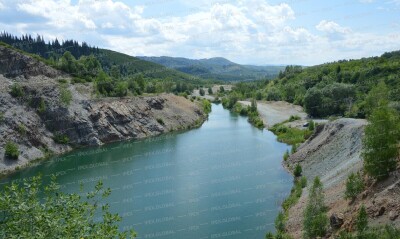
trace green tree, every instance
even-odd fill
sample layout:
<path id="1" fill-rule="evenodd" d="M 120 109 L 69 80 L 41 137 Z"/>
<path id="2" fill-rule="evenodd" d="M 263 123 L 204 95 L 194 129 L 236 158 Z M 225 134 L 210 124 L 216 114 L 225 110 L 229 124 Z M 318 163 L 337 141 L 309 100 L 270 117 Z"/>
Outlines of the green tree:
<path id="1" fill-rule="evenodd" d="M 78 194 L 65 194 L 60 191 L 60 186 L 56 183 L 54 175 L 51 179 L 51 182 L 47 185 L 42 185 L 41 177 L 36 176 L 29 180 L 25 180 L 21 185 L 14 183 L 2 190 L 0 196 L 0 210 L 2 213 L 2 220 L 0 224 L 0 238 L 34 238 L 38 239 L 57 238 L 132 238 L 137 235 L 133 230 L 120 232 L 117 224 L 122 218 L 116 214 L 110 213 L 108 203 L 100 207 L 101 199 L 108 197 L 111 193 L 111 189 L 104 189 L 103 185 L 100 181 L 95 187 L 94 190 L 88 193 L 84 201 Z M 96 219 L 100 216 L 100 220 Z"/>
<path id="2" fill-rule="evenodd" d="M 121 79 L 120 78 L 121 76 L 120 69 L 117 65 L 113 65 L 111 68 L 110 72 L 110 76 L 115 80 Z"/>
<path id="3" fill-rule="evenodd" d="M 114 95 L 115 93 L 115 96 L 119 97 L 123 97 L 127 95 L 128 90 L 128 86 L 127 86 L 126 82 L 118 82 L 116 85 Z"/>
<path id="4" fill-rule="evenodd" d="M 268 232 L 265 237 L 265 239 L 274 239 L 275 238 L 273 234 L 274 233 Z"/>
<path id="5" fill-rule="evenodd" d="M 213 94 L 213 91 L 211 87 L 209 87 L 208 90 L 208 94 L 211 95 Z"/>
<path id="6" fill-rule="evenodd" d="M 19 152 L 18 145 L 10 141 L 7 141 L 5 147 L 5 155 L 7 158 L 14 159 L 18 159 L 20 153 Z"/>
<path id="7" fill-rule="evenodd" d="M 222 93 L 226 92 L 225 91 L 224 87 L 222 86 L 221 85 L 219 91 Z"/>
<path id="8" fill-rule="evenodd" d="M 311 188 L 309 193 L 307 205 L 304 212 L 304 220 L 303 224 L 304 228 L 304 238 L 310 238 L 323 237 L 326 232 L 328 223 L 328 219 L 326 213 L 326 207 L 324 203 L 324 199 L 323 186 L 318 176 L 314 180 Z"/>
<path id="9" fill-rule="evenodd" d="M 112 93 L 114 89 L 114 84 L 113 82 L 107 74 L 103 71 L 101 71 L 96 78 L 95 82 L 96 84 L 97 91 L 102 95 L 106 96 L 110 96 Z"/>
<path id="10" fill-rule="evenodd" d="M 387 106 L 382 105 L 381 107 L 375 109 L 369 117 L 369 123 L 365 129 L 365 136 L 363 140 L 363 151 L 362 155 L 364 160 L 364 167 L 366 172 L 373 177 L 379 180 L 385 179 L 389 174 L 391 172 L 396 169 L 397 162 L 397 158 L 399 155 L 399 151 L 397 145 L 399 136 L 398 127 L 399 117 L 395 111 Z"/>
<path id="11" fill-rule="evenodd" d="M 200 88 L 199 93 L 202 97 L 203 96 L 205 95 L 205 92 L 203 88 Z"/>
<path id="12" fill-rule="evenodd" d="M 364 205 L 363 204 L 359 210 L 357 217 L 356 224 L 357 231 L 359 236 L 362 236 L 365 231 L 367 230 L 368 226 L 368 216 Z"/>
<path id="13" fill-rule="evenodd" d="M 252 112 L 256 112 L 257 110 L 257 103 L 255 99 L 253 99 L 251 100 L 250 111 Z"/>
<path id="14" fill-rule="evenodd" d="M 17 83 L 14 83 L 11 87 L 11 93 L 10 91 L 11 96 L 18 98 L 19 97 L 23 97 L 24 95 L 24 91 L 22 87 Z"/>
<path id="15" fill-rule="evenodd" d="M 74 56 L 68 51 L 66 51 L 60 59 L 59 62 L 59 66 L 61 69 L 62 70 L 68 73 L 74 73 L 76 74 L 77 69 L 76 60 Z"/>
<path id="16" fill-rule="evenodd" d="M 296 164 L 294 172 L 294 176 L 297 177 L 303 176 L 302 175 L 302 168 L 300 164 Z"/>
<path id="17" fill-rule="evenodd" d="M 345 198 L 348 199 L 354 199 L 361 193 L 364 188 L 364 185 L 362 175 L 361 177 L 360 173 L 354 174 L 356 173 L 351 173 L 347 179 L 346 182 Z"/>

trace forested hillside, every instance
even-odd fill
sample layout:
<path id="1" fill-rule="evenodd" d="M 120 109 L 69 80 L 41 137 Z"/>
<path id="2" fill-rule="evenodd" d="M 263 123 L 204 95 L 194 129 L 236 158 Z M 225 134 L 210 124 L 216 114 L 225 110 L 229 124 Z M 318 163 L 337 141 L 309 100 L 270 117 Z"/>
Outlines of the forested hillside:
<path id="1" fill-rule="evenodd" d="M 138 57 L 144 60 L 149 61 L 186 73 L 207 79 L 212 79 L 226 81 L 242 81 L 257 80 L 265 78 L 274 78 L 278 75 L 279 71 L 284 69 L 284 66 L 263 66 L 241 65 L 230 61 L 221 57 L 217 57 L 206 59 L 198 59 L 198 60 L 179 57 L 171 57 L 164 56 L 160 57 Z"/>
<path id="2" fill-rule="evenodd" d="M 368 93 L 381 81 L 388 89 L 388 95 L 376 97 L 387 97 L 391 106 L 399 110 L 400 103 L 400 51 L 384 53 L 381 57 L 377 57 L 365 58 L 357 60 L 345 60 L 304 68 L 297 66 L 288 66 L 276 79 L 272 81 L 245 83 L 237 84 L 235 89 L 231 94 L 230 98 L 236 99 L 247 98 L 254 98 L 272 101 L 283 100 L 292 103 L 304 106 L 307 113 L 313 117 L 325 117 L 333 115 L 350 117 L 363 118 L 368 114 L 368 109 L 375 101 L 369 97 L 368 99 Z"/>
<path id="3" fill-rule="evenodd" d="M 79 43 L 73 40 L 66 40 L 61 42 L 56 39 L 47 43 L 44 40 L 41 36 L 32 37 L 31 35 L 24 35 L 21 37 L 14 36 L 5 32 L 0 34 L 0 41 L 20 50 L 43 57 L 53 64 L 58 62 L 61 57 L 68 51 L 75 59 L 92 55 L 99 60 L 102 68 L 105 72 L 110 73 L 113 67 L 117 69 L 122 77 L 131 76 L 140 74 L 145 77 L 163 79 L 184 80 L 198 83 L 198 78 L 172 69 L 169 69 L 161 65 L 143 60 L 121 53 L 105 49 L 101 49 L 89 45 L 85 42 Z"/>

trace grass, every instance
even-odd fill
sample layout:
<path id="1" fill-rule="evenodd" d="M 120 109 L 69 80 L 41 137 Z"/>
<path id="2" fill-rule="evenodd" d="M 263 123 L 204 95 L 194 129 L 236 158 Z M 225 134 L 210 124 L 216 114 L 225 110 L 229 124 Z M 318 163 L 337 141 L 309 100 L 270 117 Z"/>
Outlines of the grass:
<path id="1" fill-rule="evenodd" d="M 289 127 L 284 125 L 285 122 L 274 125 L 270 130 L 277 135 L 277 141 L 285 143 L 291 145 L 295 145 L 303 143 L 306 140 L 311 136 L 312 132 L 311 130 L 307 129 L 304 130 L 296 128 Z"/>

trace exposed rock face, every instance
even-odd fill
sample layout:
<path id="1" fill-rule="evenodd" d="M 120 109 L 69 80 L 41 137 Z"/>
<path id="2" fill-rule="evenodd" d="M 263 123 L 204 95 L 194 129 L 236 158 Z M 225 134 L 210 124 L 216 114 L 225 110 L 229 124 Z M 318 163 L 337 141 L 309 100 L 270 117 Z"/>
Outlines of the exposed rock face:
<path id="1" fill-rule="evenodd" d="M 342 213 L 336 214 L 337 213 L 333 213 L 330 217 L 330 224 L 332 228 L 337 229 L 338 229 L 343 225 L 344 221 L 344 217 Z"/>
<path id="2" fill-rule="evenodd" d="M 168 94 L 145 97 L 92 99 L 91 94 L 92 88 L 90 84 L 65 84 L 72 95 L 72 101 L 66 106 L 60 99 L 61 91 L 59 79 L 63 77 L 61 73 L 29 57 L 9 49 L 0 46 L 0 60 L 10 57 L 10 64 L 0 64 L 0 172 L 11 171 L 18 166 L 24 165 L 35 159 L 44 157 L 46 152 L 62 153 L 72 149 L 71 145 L 99 145 L 114 141 L 130 139 L 137 139 L 157 135 L 174 130 L 190 128 L 201 123 L 206 118 L 200 106 L 184 98 Z M 21 154 L 18 160 L 4 159 L 4 147 L 7 141 L 17 142 Z M 17 82 L 23 88 L 24 96 L 17 98 L 10 96 L 10 86 Z M 53 139 L 57 136 L 69 137 L 70 146 L 56 143 Z M 42 102 L 46 103 L 44 109 L 40 110 L 40 106 Z M 69 80 L 67 75 L 63 79 Z"/>

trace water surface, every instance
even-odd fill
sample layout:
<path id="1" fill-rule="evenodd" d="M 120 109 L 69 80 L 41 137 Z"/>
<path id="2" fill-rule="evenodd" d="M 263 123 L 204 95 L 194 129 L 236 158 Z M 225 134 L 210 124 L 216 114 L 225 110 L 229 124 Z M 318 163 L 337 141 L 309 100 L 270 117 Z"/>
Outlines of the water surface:
<path id="1" fill-rule="evenodd" d="M 133 141 L 110 144 L 102 147 L 77 150 L 65 155 L 43 162 L 36 166 L 21 171 L 11 176 L 7 181 L 30 177 L 42 171 L 46 181 L 51 174 L 58 174 L 58 182 L 62 185 L 65 192 L 78 192 L 80 183 L 84 183 L 85 189 L 90 190 L 98 180 L 102 180 L 105 186 L 112 188 L 112 195 L 104 201 L 110 203 L 112 211 L 120 214 L 123 218 L 122 229 L 134 228 L 138 233 L 138 238 L 163 238 L 167 239 L 190 238 L 264 238 L 265 232 L 274 228 L 273 223 L 278 212 L 281 200 L 289 193 L 292 183 L 292 178 L 281 166 L 282 157 L 288 146 L 276 141 L 276 137 L 269 131 L 256 129 L 247 122 L 247 118 L 235 115 L 223 109 L 221 105 L 213 105 L 213 110 L 208 119 L 201 127 L 187 132 L 170 134 L 140 141 Z"/>

